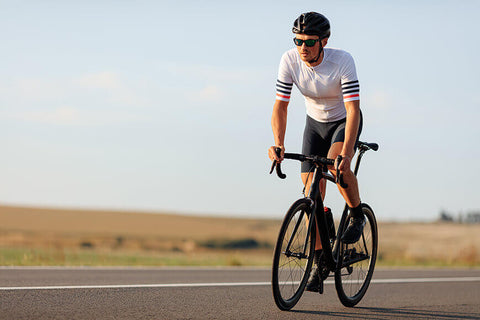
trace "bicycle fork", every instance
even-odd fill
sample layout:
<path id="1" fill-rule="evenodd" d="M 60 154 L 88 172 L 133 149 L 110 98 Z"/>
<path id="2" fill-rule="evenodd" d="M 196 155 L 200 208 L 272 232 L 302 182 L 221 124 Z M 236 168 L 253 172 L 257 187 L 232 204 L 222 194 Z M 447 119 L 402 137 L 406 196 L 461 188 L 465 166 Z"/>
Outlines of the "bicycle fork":
<path id="1" fill-rule="evenodd" d="M 290 248 L 292 244 L 292 242 L 301 224 L 305 223 L 304 218 L 307 214 L 303 211 L 300 216 L 295 225 L 294 229 L 286 247 L 285 251 L 285 255 L 288 257 L 292 256 L 297 258 L 299 259 L 303 259 L 308 258 L 306 254 L 307 249 L 308 245 L 308 238 L 312 233 L 313 224 L 312 223 L 314 219 L 310 219 L 310 221 L 308 221 L 308 228 L 305 237 L 303 250 L 300 252 L 294 252 L 290 251 Z M 314 206 L 313 205 L 313 201 L 311 201 L 310 207 Z"/>

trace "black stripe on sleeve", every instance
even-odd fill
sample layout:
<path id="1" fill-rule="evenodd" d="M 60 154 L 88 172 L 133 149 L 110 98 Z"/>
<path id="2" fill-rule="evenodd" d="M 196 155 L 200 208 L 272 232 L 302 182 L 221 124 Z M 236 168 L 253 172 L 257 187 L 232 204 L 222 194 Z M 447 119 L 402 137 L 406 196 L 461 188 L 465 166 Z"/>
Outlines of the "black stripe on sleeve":
<path id="1" fill-rule="evenodd" d="M 293 87 L 293 83 L 286 83 L 281 81 L 277 79 L 278 84 L 279 84 L 289 87 Z"/>
<path id="2" fill-rule="evenodd" d="M 354 85 L 342 86 L 342 88 L 343 90 L 355 88 L 359 88 L 359 84 Z"/>
<path id="3" fill-rule="evenodd" d="M 286 91 L 277 89 L 276 91 L 282 93 L 289 95 L 291 94 L 291 91 Z"/>
<path id="4" fill-rule="evenodd" d="M 283 86 L 278 84 L 276 86 L 277 89 L 281 89 L 291 91 L 292 89 L 292 87 Z"/>
<path id="5" fill-rule="evenodd" d="M 354 80 L 356 81 L 353 81 L 342 83 L 342 87 L 346 85 L 355 84 L 359 83 L 358 82 L 358 80 Z"/>
<path id="6" fill-rule="evenodd" d="M 343 94 L 354 93 L 358 93 L 359 91 L 358 89 L 355 89 L 351 90 L 347 90 L 343 91 Z"/>

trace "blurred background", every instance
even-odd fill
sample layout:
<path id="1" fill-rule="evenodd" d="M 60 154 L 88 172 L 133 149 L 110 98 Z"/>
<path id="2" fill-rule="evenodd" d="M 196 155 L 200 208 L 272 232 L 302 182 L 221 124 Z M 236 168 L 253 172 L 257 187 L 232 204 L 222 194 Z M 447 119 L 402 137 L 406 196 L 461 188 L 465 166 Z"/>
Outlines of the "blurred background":
<path id="1" fill-rule="evenodd" d="M 0 201 L 6 213 L 0 224 L 3 234 L 31 226 L 36 219 L 8 224 L 12 217 L 22 217 L 15 207 L 28 208 L 37 207 L 127 212 L 187 214 L 191 217 L 234 217 L 277 221 L 302 191 L 298 163 L 283 163 L 288 179 L 283 181 L 268 174 L 270 164 L 266 150 L 273 142 L 270 124 L 278 66 L 281 55 L 293 47 L 291 28 L 294 19 L 304 11 L 318 11 L 330 18 L 332 34 L 328 46 L 346 50 L 354 56 L 361 89 L 361 107 L 365 118 L 361 140 L 380 143 L 380 151 L 366 153 L 359 177 L 362 199 L 374 208 L 379 220 L 392 223 L 422 223 L 440 220 L 459 222 L 475 221 L 478 217 L 479 136 L 480 97 L 474 94 L 480 67 L 478 60 L 480 23 L 477 17 L 480 7 L 479 1 L 405 1 L 401 2 L 367 1 L 320 2 L 316 1 L 248 1 L 235 2 L 213 1 L 29 1 L 1 2 L 0 25 L 2 48 L 0 55 Z M 287 152 L 300 152 L 306 110 L 302 96 L 295 88 L 289 109 L 286 143 Z M 327 198 L 338 218 L 342 202 L 334 188 L 327 190 Z M 124 235 L 116 233 L 111 246 L 126 244 Z M 46 227 L 35 231 L 44 233 L 54 229 Z M 458 231 L 469 237 L 471 231 Z"/>

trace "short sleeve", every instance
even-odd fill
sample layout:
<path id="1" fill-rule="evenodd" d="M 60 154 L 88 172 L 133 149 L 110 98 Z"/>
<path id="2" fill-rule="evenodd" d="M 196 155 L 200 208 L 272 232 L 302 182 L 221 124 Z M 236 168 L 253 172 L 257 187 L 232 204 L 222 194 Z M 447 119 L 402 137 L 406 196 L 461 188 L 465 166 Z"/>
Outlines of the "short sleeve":
<path id="1" fill-rule="evenodd" d="M 346 53 L 345 60 L 344 58 L 344 63 L 341 70 L 341 82 L 343 98 L 344 102 L 351 101 L 359 100 L 359 82 L 357 76 L 355 65 L 353 58 L 350 54 Z"/>
<path id="2" fill-rule="evenodd" d="M 291 92 L 293 85 L 293 81 L 291 73 L 291 69 L 289 65 L 287 52 L 282 57 L 280 62 L 276 84 L 276 99 L 279 100 L 288 102 L 290 100 Z"/>

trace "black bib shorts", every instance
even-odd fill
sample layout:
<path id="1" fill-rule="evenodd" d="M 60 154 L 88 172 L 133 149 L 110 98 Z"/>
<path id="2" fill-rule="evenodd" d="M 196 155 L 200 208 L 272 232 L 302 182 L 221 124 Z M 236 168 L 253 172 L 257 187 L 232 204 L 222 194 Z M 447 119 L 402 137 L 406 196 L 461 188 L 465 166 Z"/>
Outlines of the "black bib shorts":
<path id="1" fill-rule="evenodd" d="M 302 153 L 306 155 L 314 155 L 326 157 L 331 146 L 336 142 L 344 142 L 345 136 L 345 132 L 346 118 L 337 121 L 324 123 L 315 120 L 307 115 L 306 123 L 303 140 Z M 303 173 L 312 171 L 313 168 L 311 163 L 306 162 L 302 162 L 301 171 Z M 359 138 L 363 125 L 363 116 L 360 114 L 360 122 L 354 149 L 356 150 Z"/>

